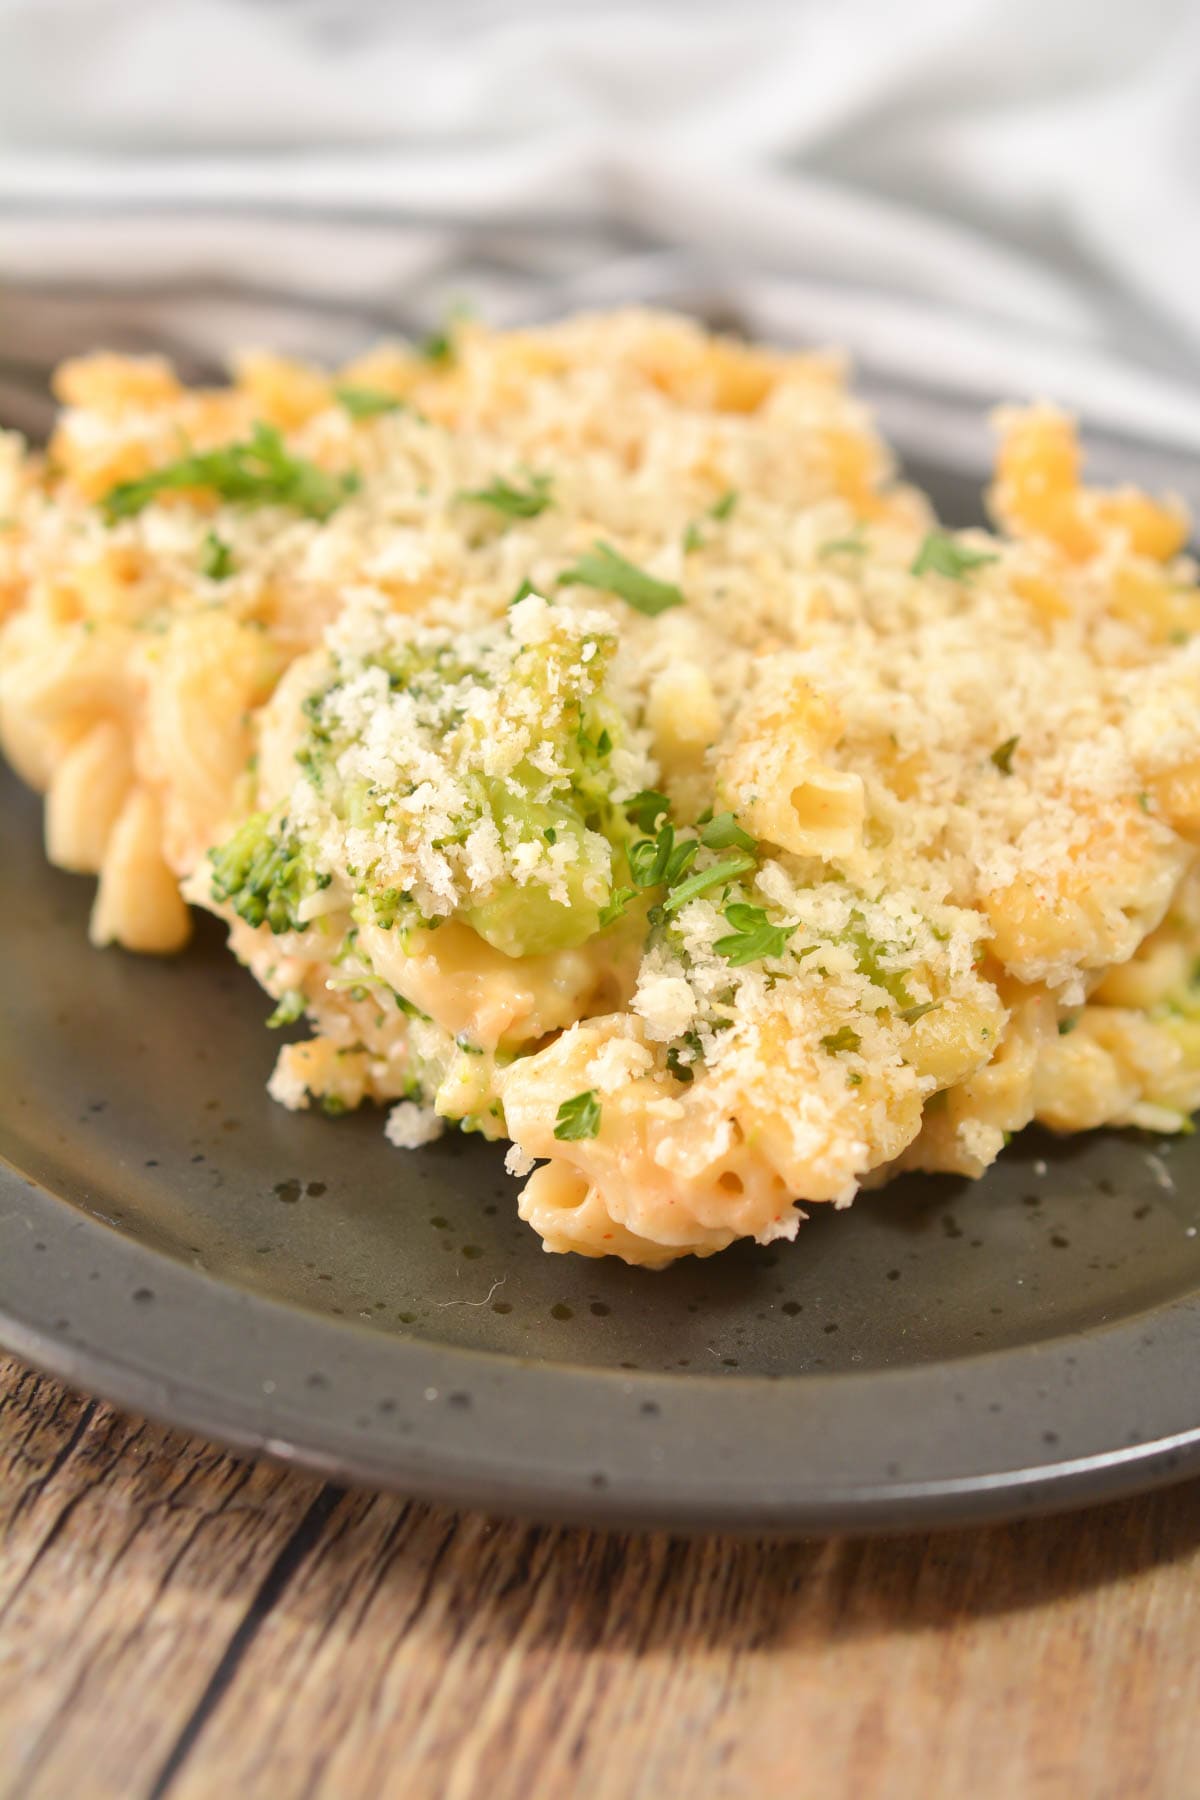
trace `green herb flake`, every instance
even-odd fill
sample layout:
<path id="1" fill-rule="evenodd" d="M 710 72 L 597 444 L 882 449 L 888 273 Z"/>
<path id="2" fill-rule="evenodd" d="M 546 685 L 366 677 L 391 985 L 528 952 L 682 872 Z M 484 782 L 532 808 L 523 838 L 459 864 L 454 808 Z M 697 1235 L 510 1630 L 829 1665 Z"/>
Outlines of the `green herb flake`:
<path id="1" fill-rule="evenodd" d="M 739 499 L 738 491 L 730 489 L 723 494 L 708 508 L 708 516 L 717 521 L 723 521 L 729 518 L 736 507 Z"/>
<path id="2" fill-rule="evenodd" d="M 819 557 L 824 558 L 840 555 L 865 555 L 868 549 L 865 528 L 859 523 L 847 535 L 827 541 L 820 546 L 817 553 Z"/>
<path id="3" fill-rule="evenodd" d="M 702 842 L 707 848 L 716 849 L 737 848 L 752 852 L 758 851 L 757 841 L 737 824 L 735 816 L 732 812 L 723 812 L 712 817 L 701 825 L 699 836 Z"/>
<path id="4" fill-rule="evenodd" d="M 722 884 L 754 868 L 754 858 L 744 853 L 738 854 L 709 868 L 692 875 L 672 888 L 664 904 L 664 913 L 671 915 L 713 887 Z"/>
<path id="5" fill-rule="evenodd" d="M 685 529 L 682 540 L 682 547 L 685 554 L 691 554 L 703 549 L 705 542 L 704 536 L 696 522 L 690 522 Z"/>
<path id="6" fill-rule="evenodd" d="M 680 1049 L 672 1045 L 668 1050 L 666 1056 L 666 1065 L 668 1070 L 681 1085 L 690 1085 L 694 1079 L 694 1069 L 692 1063 L 683 1061 Z"/>
<path id="7" fill-rule="evenodd" d="M 660 828 L 656 837 L 638 840 L 629 847 L 627 854 L 632 879 L 636 886 L 644 889 L 665 885 L 672 886 L 679 881 L 700 849 L 698 840 L 692 839 L 677 843 L 673 826 L 667 823 Z"/>
<path id="8" fill-rule="evenodd" d="M 449 367 L 459 360 L 459 327 L 464 319 L 470 317 L 470 306 L 456 304 L 446 314 L 446 323 L 423 337 L 417 346 L 417 355 L 442 367 Z"/>
<path id="9" fill-rule="evenodd" d="M 536 592 L 535 586 L 527 576 L 522 581 L 506 605 L 510 608 Z"/>
<path id="10" fill-rule="evenodd" d="M 716 940 L 713 948 L 733 966 L 739 967 L 764 958 L 781 956 L 795 927 L 770 925 L 765 909 L 736 901 L 727 907 L 722 916 L 732 929 L 729 934 Z"/>
<path id="11" fill-rule="evenodd" d="M 669 815 L 670 803 L 668 795 L 656 790 L 641 790 L 624 803 L 624 810 L 640 830 L 647 833 L 655 830 L 660 819 Z"/>
<path id="12" fill-rule="evenodd" d="M 290 454 L 278 429 L 258 422 L 248 440 L 180 458 L 144 476 L 116 484 L 99 503 L 109 526 L 139 513 L 163 492 L 206 488 L 225 501 L 254 505 L 275 504 L 288 506 L 310 518 L 324 520 L 360 485 L 357 472 L 330 473 L 307 459 Z"/>
<path id="13" fill-rule="evenodd" d="M 643 615 L 653 618 L 686 602 L 678 586 L 658 580 L 630 562 L 602 540 L 596 540 L 593 550 L 585 553 L 573 567 L 558 576 L 559 585 L 579 584 L 615 594 Z"/>
<path id="14" fill-rule="evenodd" d="M 601 1123 L 601 1107 L 593 1090 L 587 1090 L 565 1101 L 558 1108 L 553 1133 L 557 1141 L 579 1141 L 597 1138 Z"/>
<path id="15" fill-rule="evenodd" d="M 839 1054 L 845 1052 L 857 1052 L 861 1046 L 861 1038 L 859 1033 L 848 1025 L 843 1025 L 834 1033 L 824 1036 L 820 1040 L 821 1046 L 831 1054 Z"/>
<path id="16" fill-rule="evenodd" d="M 940 1007 L 941 1001 L 935 1000 L 917 1004 L 901 1009 L 899 1016 L 904 1022 L 912 1024 L 930 1012 Z"/>
<path id="17" fill-rule="evenodd" d="M 530 475 L 528 487 L 523 488 L 502 478 L 497 478 L 489 486 L 479 489 L 462 491 L 458 498 L 490 507 L 511 519 L 530 519 L 536 517 L 553 504 L 551 493 L 551 478 L 546 475 Z"/>
<path id="18" fill-rule="evenodd" d="M 1148 815 L 1151 811 L 1151 802 L 1149 792 L 1142 791 L 1137 794 L 1137 802 L 1141 810 Z"/>
<path id="19" fill-rule="evenodd" d="M 1004 775 L 1008 776 L 1012 774 L 1012 760 L 1020 740 L 1017 734 L 1006 740 L 990 753 L 989 761 Z"/>
<path id="20" fill-rule="evenodd" d="M 608 903 L 600 909 L 598 916 L 599 928 L 603 929 L 612 924 L 623 915 L 630 901 L 636 897 L 636 889 L 629 887 L 619 887 L 614 889 Z"/>
<path id="21" fill-rule="evenodd" d="M 320 1109 L 328 1117 L 338 1117 L 344 1115 L 349 1109 L 346 1101 L 339 1096 L 332 1094 L 326 1094 L 320 1097 Z"/>
<path id="22" fill-rule="evenodd" d="M 201 573 L 209 579 L 223 581 L 227 579 L 235 572 L 236 564 L 230 546 L 214 532 L 210 530 L 204 539 L 201 551 Z"/>
<path id="23" fill-rule="evenodd" d="M 1063 1036 L 1068 1035 L 1075 1030 L 1079 1022 L 1079 1015 L 1059 1019 L 1057 1027 L 1058 1035 Z"/>
<path id="24" fill-rule="evenodd" d="M 961 544 L 952 536 L 939 532 L 930 532 L 924 539 L 909 572 L 916 576 L 935 573 L 952 580 L 963 581 L 976 569 L 999 559 L 996 553 L 973 550 Z"/>
<path id="25" fill-rule="evenodd" d="M 266 1021 L 268 1028 L 277 1029 L 294 1023 L 303 1016 L 306 1006 L 306 1000 L 303 992 L 298 989 L 288 989 L 281 997 L 275 1009 Z"/>
<path id="26" fill-rule="evenodd" d="M 404 409 L 406 403 L 394 395 L 378 389 L 344 384 L 335 389 L 335 398 L 354 421 L 361 421 Z"/>

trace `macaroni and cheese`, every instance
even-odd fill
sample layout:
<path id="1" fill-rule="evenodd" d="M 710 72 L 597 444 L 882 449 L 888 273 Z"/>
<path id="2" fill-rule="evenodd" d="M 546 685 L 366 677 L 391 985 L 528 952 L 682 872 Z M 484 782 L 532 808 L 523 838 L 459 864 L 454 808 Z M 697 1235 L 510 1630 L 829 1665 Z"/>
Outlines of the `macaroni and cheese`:
<path id="1" fill-rule="evenodd" d="M 280 1049 L 270 1093 L 288 1108 L 387 1105 L 390 1142 L 411 1149 L 452 1125 L 507 1142 L 522 1214 L 550 1248 L 656 1266 L 751 1239 L 793 1238 L 805 1211 L 912 1168 L 979 1175 L 1032 1119 L 1063 1133 L 1112 1124 L 1181 1131 L 1200 1099 L 1200 595 L 1178 504 L 1084 485 L 1073 425 L 1047 406 L 1000 414 L 992 531 L 944 529 L 895 466 L 833 358 L 751 348 L 662 313 L 630 312 L 506 334 L 464 323 L 424 349 L 385 345 L 335 376 L 261 353 L 242 357 L 228 389 L 185 390 L 162 360 L 91 356 L 59 371 L 60 419 L 45 453 L 0 437 L 0 743 L 22 777 L 46 793 L 46 853 L 61 867 L 98 875 L 92 938 L 148 953 L 179 950 L 195 903 L 228 921 L 231 947 L 277 1002 L 271 1023 L 306 1022 L 307 1036 Z"/>

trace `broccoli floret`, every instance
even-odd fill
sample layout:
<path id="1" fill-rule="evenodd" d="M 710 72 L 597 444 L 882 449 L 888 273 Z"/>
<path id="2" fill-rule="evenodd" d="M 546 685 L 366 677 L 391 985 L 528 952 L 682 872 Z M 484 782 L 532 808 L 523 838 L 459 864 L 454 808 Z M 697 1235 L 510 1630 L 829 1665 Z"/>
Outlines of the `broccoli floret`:
<path id="1" fill-rule="evenodd" d="M 296 837 L 286 831 L 286 821 L 273 825 L 270 814 L 260 813 L 247 818 L 225 845 L 208 852 L 213 866 L 212 893 L 215 900 L 228 903 L 239 917 L 255 928 L 264 924 L 275 934 L 304 928 L 298 910 L 303 899 L 329 885 L 331 876 L 317 872 Z"/>

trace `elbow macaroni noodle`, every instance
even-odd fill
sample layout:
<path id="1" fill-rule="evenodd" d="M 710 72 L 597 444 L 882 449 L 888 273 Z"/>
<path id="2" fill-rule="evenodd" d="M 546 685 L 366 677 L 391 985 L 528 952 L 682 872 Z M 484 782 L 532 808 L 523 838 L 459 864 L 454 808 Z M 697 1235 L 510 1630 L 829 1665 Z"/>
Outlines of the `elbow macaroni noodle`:
<path id="1" fill-rule="evenodd" d="M 46 855 L 60 867 L 97 877 L 92 941 L 161 955 L 187 942 L 189 900 L 225 916 L 235 953 L 311 1036 L 282 1049 L 270 1091 L 284 1106 L 390 1104 L 392 1142 L 417 1146 L 449 1122 L 509 1141 L 521 1212 L 550 1249 L 648 1264 L 794 1235 L 806 1206 L 850 1200 L 905 1168 L 980 1175 L 1022 1127 L 1185 1129 L 1200 1099 L 1200 600 L 1179 503 L 1086 488 L 1073 425 L 1046 405 L 1000 414 L 993 533 L 940 531 L 921 495 L 904 486 L 833 359 L 744 347 L 664 314 L 630 312 L 498 335 L 466 324 L 441 360 L 386 345 L 335 376 L 270 355 L 242 356 L 229 388 L 187 391 L 162 360 L 95 355 L 59 371 L 62 413 L 47 455 L 0 435 L 0 747 L 23 779 L 45 793 Z"/>

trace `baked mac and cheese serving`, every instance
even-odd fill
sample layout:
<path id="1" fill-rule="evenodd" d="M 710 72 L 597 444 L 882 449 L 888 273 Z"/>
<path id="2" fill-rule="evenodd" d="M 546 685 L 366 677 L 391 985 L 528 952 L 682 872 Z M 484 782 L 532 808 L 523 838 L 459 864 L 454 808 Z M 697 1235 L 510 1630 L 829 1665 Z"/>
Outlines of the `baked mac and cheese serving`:
<path id="1" fill-rule="evenodd" d="M 647 1264 L 795 1235 L 805 1211 L 912 1168 L 982 1175 L 1012 1134 L 1036 1118 L 1060 1133 L 1113 1124 L 1181 1131 L 1200 1102 L 1200 601 L 1177 504 L 1083 486 L 1072 425 L 1046 406 L 1001 415 L 992 532 L 946 530 L 895 467 L 833 359 L 748 348 L 666 315 L 635 312 L 506 334 L 466 325 L 422 350 L 385 346 L 335 376 L 260 354 L 243 357 L 228 389 L 186 391 L 161 360 L 91 356 L 59 371 L 60 420 L 45 453 L 0 439 L 0 739 L 16 770 L 46 795 L 46 852 L 61 867 L 97 875 L 93 940 L 158 953 L 186 943 L 191 903 L 226 920 L 232 948 L 277 1002 L 271 1024 L 306 1022 L 307 1036 L 280 1049 L 270 1093 L 288 1108 L 386 1105 L 389 1140 L 414 1148 L 451 1126 L 508 1142 L 523 1216 L 551 1249 Z"/>

